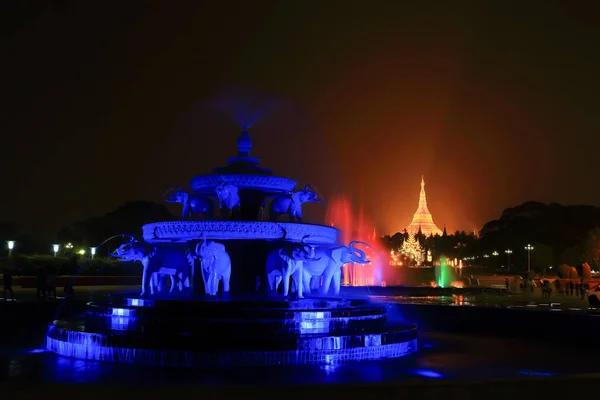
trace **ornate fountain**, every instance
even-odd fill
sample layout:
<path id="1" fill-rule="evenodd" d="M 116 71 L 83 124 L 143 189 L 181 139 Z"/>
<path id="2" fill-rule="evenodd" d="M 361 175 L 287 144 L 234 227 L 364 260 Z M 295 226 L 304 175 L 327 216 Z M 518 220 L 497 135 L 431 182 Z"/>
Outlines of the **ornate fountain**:
<path id="1" fill-rule="evenodd" d="M 302 223 L 302 204 L 321 201 L 316 189 L 310 184 L 296 191 L 296 181 L 274 175 L 272 170 L 259 166 L 259 159 L 250 156 L 252 141 L 245 130 L 238 140 L 238 155 L 229 159 L 227 166 L 216 168 L 209 174 L 193 177 L 189 193 L 176 186 L 165 193 L 167 202 L 181 204 L 181 220 L 143 225 L 143 239 L 123 234 L 127 240 L 111 255 L 123 261 L 140 262 L 143 267 L 141 295 L 113 296 L 103 303 L 89 303 L 85 318 L 54 322 L 49 328 L 46 340 L 47 349 L 60 355 L 89 360 L 167 366 L 337 364 L 341 362 L 396 358 L 417 352 L 416 326 L 398 325 L 388 321 L 385 305 L 372 303 L 367 299 L 340 299 L 341 267 L 348 262 L 367 264 L 366 255 L 358 246 L 370 246 L 362 242 L 338 243 L 338 230 L 333 227 Z"/>

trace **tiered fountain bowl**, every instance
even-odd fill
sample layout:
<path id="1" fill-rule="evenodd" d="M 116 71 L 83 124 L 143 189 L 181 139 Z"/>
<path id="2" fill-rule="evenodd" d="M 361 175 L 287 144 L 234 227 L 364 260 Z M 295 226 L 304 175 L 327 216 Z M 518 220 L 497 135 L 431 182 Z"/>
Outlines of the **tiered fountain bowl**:
<path id="1" fill-rule="evenodd" d="M 214 169 L 212 174 L 194 177 L 190 184 L 193 194 L 215 196 L 215 189 L 223 180 L 239 189 L 240 205 L 238 212 L 215 220 L 188 220 L 152 223 L 143 226 L 143 238 L 148 245 L 188 248 L 202 238 L 224 244 L 231 259 L 231 295 L 203 296 L 197 282 L 193 282 L 191 292 L 175 294 L 161 293 L 148 296 L 113 295 L 103 303 L 89 303 L 85 318 L 55 321 L 48 329 L 46 348 L 59 355 L 88 360 L 164 366 L 226 366 L 336 364 L 347 362 L 402 357 L 417 352 L 417 331 L 414 325 L 398 324 L 388 321 L 386 305 L 373 303 L 367 299 L 347 299 L 319 297 L 305 293 L 306 298 L 269 294 L 266 276 L 267 255 L 281 246 L 282 232 L 286 232 L 284 241 L 300 243 L 303 239 L 312 246 L 336 246 L 339 232 L 333 227 L 295 222 L 262 221 L 266 201 L 292 191 L 297 185 L 293 180 L 273 175 L 272 171 L 258 166 L 258 159 L 249 156 L 251 141 L 247 132 L 243 132 L 238 142 L 238 156 L 230 158 L 228 166 Z"/>

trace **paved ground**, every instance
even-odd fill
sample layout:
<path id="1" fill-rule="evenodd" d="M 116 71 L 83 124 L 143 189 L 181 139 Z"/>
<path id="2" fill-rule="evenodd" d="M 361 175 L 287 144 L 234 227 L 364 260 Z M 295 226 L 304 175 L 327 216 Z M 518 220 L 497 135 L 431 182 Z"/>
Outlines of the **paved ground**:
<path id="1" fill-rule="evenodd" d="M 587 296 L 582 301 L 581 296 L 560 296 L 552 295 L 549 299 L 541 297 L 541 293 L 538 288 L 534 293 L 515 293 L 511 294 L 501 293 L 493 293 L 470 295 L 432 296 L 396 296 L 372 297 L 379 300 L 405 304 L 430 304 L 456 306 L 498 307 L 509 308 L 522 308 L 540 311 L 560 311 L 580 313 L 588 311 Z M 141 287 L 137 285 L 130 286 L 81 286 L 75 288 L 75 295 L 77 299 L 88 301 L 97 301 L 103 299 L 107 294 L 118 292 L 127 292 L 138 293 Z M 15 299 L 20 302 L 33 302 L 37 301 L 35 289 L 29 289 L 15 288 Z M 60 289 L 57 293 L 61 300 L 64 293 Z M 0 291 L 0 301 L 4 300 Z"/>
<path id="2" fill-rule="evenodd" d="M 587 295 L 582 300 L 580 296 L 558 296 L 554 295 L 549 298 L 542 298 L 540 290 L 537 290 L 533 293 L 486 293 L 471 295 L 429 296 L 396 296 L 374 297 L 374 298 L 397 303 L 408 304 L 430 304 L 456 306 L 500 307 L 507 308 L 524 308 L 534 310 L 560 311 L 581 313 L 582 312 L 588 312 L 588 306 Z"/>

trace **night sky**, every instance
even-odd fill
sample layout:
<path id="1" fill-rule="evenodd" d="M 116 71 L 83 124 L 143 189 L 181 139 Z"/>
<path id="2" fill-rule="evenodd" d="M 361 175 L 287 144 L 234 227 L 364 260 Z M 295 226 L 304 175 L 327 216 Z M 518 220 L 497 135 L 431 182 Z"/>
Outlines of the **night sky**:
<path id="1" fill-rule="evenodd" d="M 0 220 L 16 220 L 24 231 L 52 236 L 61 225 L 106 213 L 131 200 L 161 201 L 161 195 L 170 185 L 187 185 L 191 177 L 226 163 L 227 157 L 236 154 L 235 142 L 241 129 L 234 117 L 236 106 L 247 110 L 269 108 L 251 127 L 255 156 L 278 174 L 317 186 L 325 198 L 344 193 L 372 219 L 381 233 L 403 230 L 416 210 L 421 176 L 425 174 L 430 211 L 440 228 L 472 230 L 501 215 L 502 210 L 528 200 L 599 205 L 598 154 L 600 147 L 600 33 L 596 1 L 328 1 L 146 1 L 4 1 L 0 7 L 1 47 L 0 166 L 3 194 L 0 198 Z"/>

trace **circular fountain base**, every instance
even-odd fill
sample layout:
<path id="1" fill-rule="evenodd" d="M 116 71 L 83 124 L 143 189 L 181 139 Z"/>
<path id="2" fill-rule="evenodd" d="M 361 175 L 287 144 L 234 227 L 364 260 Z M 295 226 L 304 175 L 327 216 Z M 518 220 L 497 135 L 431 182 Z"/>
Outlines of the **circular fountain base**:
<path id="1" fill-rule="evenodd" d="M 77 321 L 56 321 L 48 330 L 46 348 L 60 355 L 82 359 L 120 363 L 171 366 L 217 366 L 337 364 L 347 362 L 402 357 L 418 351 L 416 326 L 390 324 L 387 320 L 385 306 L 371 303 L 367 300 L 355 300 L 312 298 L 293 300 L 282 298 L 233 298 L 226 300 L 138 298 L 124 297 L 105 304 L 89 303 L 85 319 Z"/>

